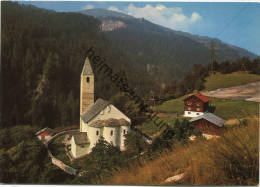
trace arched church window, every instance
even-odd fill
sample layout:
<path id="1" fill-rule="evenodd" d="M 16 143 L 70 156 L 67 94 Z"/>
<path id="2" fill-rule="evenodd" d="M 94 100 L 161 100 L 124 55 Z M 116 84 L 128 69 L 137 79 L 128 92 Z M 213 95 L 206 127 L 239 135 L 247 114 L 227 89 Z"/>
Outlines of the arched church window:
<path id="1" fill-rule="evenodd" d="M 113 131 L 112 129 L 110 134 L 111 134 L 112 137 L 113 135 Z"/>
<path id="2" fill-rule="evenodd" d="M 123 133 L 124 135 L 126 131 L 126 130 L 124 128 Z"/>
<path id="3" fill-rule="evenodd" d="M 96 131 L 96 135 L 98 136 L 99 135 L 99 131 Z"/>
<path id="4" fill-rule="evenodd" d="M 87 83 L 91 82 L 90 81 L 90 77 L 87 77 L 86 80 Z"/>

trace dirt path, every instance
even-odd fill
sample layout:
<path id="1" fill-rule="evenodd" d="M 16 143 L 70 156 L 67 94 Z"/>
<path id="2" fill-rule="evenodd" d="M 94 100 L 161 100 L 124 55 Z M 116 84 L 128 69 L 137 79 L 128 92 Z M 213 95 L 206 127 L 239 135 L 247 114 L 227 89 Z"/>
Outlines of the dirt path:
<path id="1" fill-rule="evenodd" d="M 258 82 L 251 83 L 244 85 L 237 86 L 226 88 L 221 88 L 213 91 L 209 91 L 201 92 L 205 95 L 211 97 L 221 98 L 234 99 L 238 99 L 250 101 L 259 102 L 260 104 L 260 81 Z"/>

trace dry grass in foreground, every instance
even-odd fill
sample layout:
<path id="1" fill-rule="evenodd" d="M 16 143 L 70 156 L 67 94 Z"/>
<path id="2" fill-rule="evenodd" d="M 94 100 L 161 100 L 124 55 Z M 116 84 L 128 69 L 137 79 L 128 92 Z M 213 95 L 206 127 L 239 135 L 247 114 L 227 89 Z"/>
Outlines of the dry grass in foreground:
<path id="1" fill-rule="evenodd" d="M 187 145 L 176 144 L 173 152 L 165 152 L 157 159 L 150 161 L 143 160 L 138 163 L 134 163 L 129 169 L 122 169 L 114 173 L 113 177 L 108 181 L 104 179 L 103 183 L 110 184 L 146 184 L 155 185 L 162 184 L 167 178 L 178 174 L 185 173 L 184 178 L 174 184 L 199 185 L 254 185 L 258 184 L 259 168 L 259 146 L 258 148 L 259 136 L 258 134 L 259 130 L 258 120 L 251 120 L 247 126 L 233 128 L 224 134 L 221 138 L 210 141 L 202 140 L 198 140 Z"/>

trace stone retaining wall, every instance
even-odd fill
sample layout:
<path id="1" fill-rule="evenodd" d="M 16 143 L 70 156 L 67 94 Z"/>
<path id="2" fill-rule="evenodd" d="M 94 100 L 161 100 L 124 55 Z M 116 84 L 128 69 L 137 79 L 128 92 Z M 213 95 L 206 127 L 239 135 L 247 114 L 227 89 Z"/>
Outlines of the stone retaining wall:
<path id="1" fill-rule="evenodd" d="M 65 164 L 60 160 L 54 157 L 50 151 L 48 151 L 49 155 L 51 159 L 52 163 L 53 164 L 61 169 L 67 173 L 72 175 L 76 175 L 78 174 L 78 170 L 71 167 Z"/>
<path id="2" fill-rule="evenodd" d="M 77 130 L 73 130 L 63 131 L 58 133 L 53 136 L 46 141 L 45 140 L 45 145 L 48 146 L 48 144 L 52 142 L 52 140 L 60 136 L 65 134 L 79 132 L 79 129 L 75 129 Z"/>
<path id="3" fill-rule="evenodd" d="M 48 147 L 49 143 L 50 143 L 56 138 L 65 134 L 74 133 L 79 131 L 79 129 L 75 130 L 73 130 L 63 131 L 56 134 L 46 141 L 44 143 L 47 149 L 48 149 L 48 153 L 51 159 L 52 163 L 53 164 L 61 169 L 67 173 L 72 175 L 76 175 L 78 174 L 78 170 L 69 166 L 65 164 L 60 160 L 54 157 L 50 151 L 49 151 Z"/>

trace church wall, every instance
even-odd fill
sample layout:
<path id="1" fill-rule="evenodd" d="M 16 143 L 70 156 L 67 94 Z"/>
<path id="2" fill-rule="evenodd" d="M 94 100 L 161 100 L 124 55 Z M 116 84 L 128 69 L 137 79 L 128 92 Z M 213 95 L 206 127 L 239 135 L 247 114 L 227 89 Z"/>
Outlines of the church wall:
<path id="1" fill-rule="evenodd" d="M 85 122 L 84 124 L 84 121 L 82 119 L 80 120 L 82 125 L 81 128 L 80 132 L 87 132 L 89 127 Z"/>
<path id="2" fill-rule="evenodd" d="M 102 137 L 102 128 L 90 127 L 88 127 L 88 132 L 87 130 L 88 137 L 90 141 L 90 149 L 92 149 L 96 144 L 97 143 L 99 138 L 100 138 L 101 135 Z M 98 131 L 98 136 L 97 134 Z"/>
<path id="3" fill-rule="evenodd" d="M 99 120 L 105 120 L 111 118 L 118 119 L 122 119 L 122 118 L 131 123 L 131 120 L 119 110 L 114 106 L 110 104 L 109 106 L 108 106 L 95 117 L 90 121 Z"/>
<path id="4" fill-rule="evenodd" d="M 106 141 L 113 144 L 115 146 L 120 146 L 120 127 L 102 127 L 104 128 L 103 131 L 103 136 Z M 111 132 L 112 130 L 112 134 L 111 136 Z"/>
<path id="5" fill-rule="evenodd" d="M 124 135 L 126 135 L 129 131 L 130 133 L 130 126 L 121 126 L 120 129 L 120 150 L 124 150 L 125 148 L 125 144 L 124 143 L 125 139 L 126 139 Z"/>

